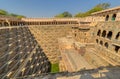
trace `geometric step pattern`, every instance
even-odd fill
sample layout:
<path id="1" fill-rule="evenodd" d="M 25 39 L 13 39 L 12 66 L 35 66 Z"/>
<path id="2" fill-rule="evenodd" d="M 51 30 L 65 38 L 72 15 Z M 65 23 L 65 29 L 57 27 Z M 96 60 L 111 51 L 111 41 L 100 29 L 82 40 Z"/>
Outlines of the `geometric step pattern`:
<path id="1" fill-rule="evenodd" d="M 22 76 L 20 77 L 24 76 L 33 75 L 40 73 L 38 74 L 44 73 L 48 73 L 50 70 L 50 63 L 47 57 L 44 53 L 41 47 L 40 47 L 35 39 L 28 28 L 29 27 L 13 27 L 11 28 L 7 27 L 5 28 L 1 28 L 0 31 L 0 78 L 3 79 L 8 78 L 12 78 Z"/>

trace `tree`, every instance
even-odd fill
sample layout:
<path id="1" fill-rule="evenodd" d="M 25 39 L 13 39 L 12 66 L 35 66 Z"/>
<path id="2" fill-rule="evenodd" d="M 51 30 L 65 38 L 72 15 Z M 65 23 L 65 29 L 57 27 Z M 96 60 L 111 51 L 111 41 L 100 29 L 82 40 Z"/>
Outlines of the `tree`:
<path id="1" fill-rule="evenodd" d="M 68 12 L 65 12 L 63 13 L 64 17 L 72 17 L 72 14 Z"/>
<path id="2" fill-rule="evenodd" d="M 54 17 L 60 18 L 63 18 L 65 16 L 63 14 L 59 14 Z"/>
<path id="3" fill-rule="evenodd" d="M 111 4 L 109 3 L 103 3 L 96 5 L 96 7 L 101 7 L 104 11 L 104 9 L 108 9 L 109 8 Z"/>
<path id="4" fill-rule="evenodd" d="M 11 15 L 9 16 L 17 17 L 19 15 L 12 13 L 8 15 Z"/>
<path id="5" fill-rule="evenodd" d="M 0 9 L 0 15 L 11 16 L 18 18 L 18 19 L 25 18 L 25 16 L 12 13 L 8 13 L 7 11 Z"/>
<path id="6" fill-rule="evenodd" d="M 9 15 L 17 18 L 19 19 L 24 18 L 25 18 L 25 16 L 12 13 Z"/>
<path id="7" fill-rule="evenodd" d="M 55 16 L 55 17 L 59 18 L 68 17 L 72 17 L 72 14 L 66 11 L 67 12 L 64 12 Z"/>
<path id="8" fill-rule="evenodd" d="M 0 9 L 0 15 L 8 15 L 8 12 L 4 10 Z"/>
<path id="9" fill-rule="evenodd" d="M 82 13 L 81 12 L 75 15 L 74 17 L 85 17 L 91 15 L 91 13 L 97 12 L 103 10 L 104 10 L 110 7 L 110 4 L 108 3 L 102 3 L 100 4 L 99 4 L 94 7 L 86 12 Z"/>
<path id="10" fill-rule="evenodd" d="M 17 18 L 19 19 L 24 18 L 26 17 L 22 15 L 18 15 Z"/>
<path id="11" fill-rule="evenodd" d="M 81 12 L 79 13 L 78 13 L 73 17 L 84 17 L 85 14 Z"/>

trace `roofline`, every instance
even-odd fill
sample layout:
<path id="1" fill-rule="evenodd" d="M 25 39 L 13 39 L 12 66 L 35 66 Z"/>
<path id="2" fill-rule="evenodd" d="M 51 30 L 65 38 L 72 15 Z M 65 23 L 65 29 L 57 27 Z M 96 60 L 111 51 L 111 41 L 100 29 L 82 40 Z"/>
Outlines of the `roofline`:
<path id="1" fill-rule="evenodd" d="M 104 10 L 92 13 L 91 15 L 95 15 L 96 14 L 105 12 L 114 10 L 118 10 L 116 9 L 120 10 L 120 6 L 119 6 L 117 7 L 116 7 Z"/>

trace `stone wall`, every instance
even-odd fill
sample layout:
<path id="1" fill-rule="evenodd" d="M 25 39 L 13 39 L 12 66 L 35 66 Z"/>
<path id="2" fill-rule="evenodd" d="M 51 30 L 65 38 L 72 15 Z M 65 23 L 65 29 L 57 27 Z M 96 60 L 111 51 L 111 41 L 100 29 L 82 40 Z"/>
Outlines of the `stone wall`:
<path id="1" fill-rule="evenodd" d="M 72 37 L 77 41 L 83 43 L 91 43 L 92 42 L 92 38 L 93 32 L 94 27 L 88 26 L 75 26 L 77 27 L 72 27 Z"/>
<path id="2" fill-rule="evenodd" d="M 58 38 L 64 37 L 68 35 L 69 35 L 69 34 L 71 31 L 71 26 L 31 26 L 29 29 L 31 30 L 32 34 L 35 34 L 33 35 L 37 38 L 36 39 L 41 46 L 51 62 L 51 63 L 55 63 L 58 62 L 58 58 L 60 53 L 58 47 Z"/>
<path id="3" fill-rule="evenodd" d="M 108 60 L 113 66 L 118 65 L 120 65 L 120 29 L 119 25 L 120 27 L 120 22 L 102 22 L 98 23 L 95 27 L 94 31 L 94 35 L 93 38 L 94 36 L 94 41 L 96 45 L 95 47 L 98 51 L 96 52 L 98 53 L 106 58 L 106 60 Z"/>
<path id="4" fill-rule="evenodd" d="M 84 55 L 81 56 L 84 58 L 92 67 L 93 65 L 93 69 L 96 68 L 100 67 L 104 66 L 102 67 L 111 66 L 115 66 L 120 65 L 120 26 L 119 28 L 120 24 L 119 22 L 112 21 L 114 22 L 111 21 L 109 22 L 100 22 L 96 24 L 98 25 L 92 26 L 76 26 L 72 27 L 72 35 L 73 39 L 75 39 L 75 41 L 73 43 L 73 44 L 78 43 L 82 44 L 81 45 L 85 45 L 86 50 Z M 61 61 L 60 63 L 61 67 L 67 67 L 63 69 L 61 69 L 62 71 L 66 70 L 69 71 L 70 69 L 70 65 L 68 66 L 68 62 L 74 62 L 72 61 L 74 60 L 68 59 L 67 60 L 64 58 L 71 58 L 69 57 L 64 57 L 66 56 L 62 54 L 65 54 L 64 50 L 65 48 L 70 50 L 70 48 L 71 48 L 69 44 L 73 42 L 69 41 L 66 42 L 71 42 L 66 45 L 63 44 L 66 44 L 65 40 L 61 40 L 64 41 L 59 43 L 61 50 L 60 48 L 61 52 Z M 77 64 L 81 62 L 79 60 L 76 62 L 78 62 Z M 75 60 L 77 57 L 77 55 L 75 59 L 75 56 L 73 59 Z M 80 49 L 80 45 L 78 45 L 78 46 Z M 75 63 L 71 64 L 73 65 L 77 63 Z M 83 64 L 79 65 L 82 66 L 82 65 Z M 76 54 L 75 52 L 74 55 Z M 69 61 L 67 62 L 65 61 Z M 63 64 L 64 62 L 64 66 Z M 75 49 L 76 51 L 76 48 Z M 80 59 L 80 56 L 79 57 Z M 85 65 L 85 62 L 84 63 Z"/>

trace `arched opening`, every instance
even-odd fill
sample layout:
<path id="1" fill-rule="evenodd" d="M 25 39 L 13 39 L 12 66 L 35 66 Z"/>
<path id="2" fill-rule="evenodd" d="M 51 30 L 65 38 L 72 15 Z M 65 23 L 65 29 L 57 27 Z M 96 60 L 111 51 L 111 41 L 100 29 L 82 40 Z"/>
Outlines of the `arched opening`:
<path id="1" fill-rule="evenodd" d="M 99 42 L 97 38 L 96 41 L 97 44 Z"/>
<path id="2" fill-rule="evenodd" d="M 0 23 L 0 28 L 2 25 L 2 23 Z"/>
<path id="3" fill-rule="evenodd" d="M 98 30 L 97 35 L 98 36 L 100 36 L 101 32 L 101 30 Z"/>
<path id="4" fill-rule="evenodd" d="M 110 39 L 112 38 L 112 31 L 109 31 L 108 35 L 107 33 L 107 38 Z"/>
<path id="5" fill-rule="evenodd" d="M 105 29 L 102 33 L 102 37 L 105 37 L 106 36 L 106 32 Z"/>
<path id="6" fill-rule="evenodd" d="M 100 41 L 100 45 L 103 45 L 103 41 Z"/>
<path id="7" fill-rule="evenodd" d="M 107 49 L 108 47 L 109 46 L 107 42 L 104 44 Z"/>
<path id="8" fill-rule="evenodd" d="M 117 54 L 118 52 L 118 51 L 120 48 L 120 46 L 115 46 L 115 50 Z"/>
<path id="9" fill-rule="evenodd" d="M 113 14 L 112 19 L 110 20 L 115 21 L 116 17 L 116 14 Z"/>
<path id="10" fill-rule="evenodd" d="M 12 22 L 10 22 L 10 26 L 12 26 Z"/>
<path id="11" fill-rule="evenodd" d="M 7 22 L 4 22 L 4 26 L 9 26 Z"/>
<path id="12" fill-rule="evenodd" d="M 76 34 L 75 32 L 75 36 L 76 38 Z"/>
<path id="13" fill-rule="evenodd" d="M 105 19 L 105 21 L 108 21 L 109 19 L 109 15 L 107 15 Z"/>
<path id="14" fill-rule="evenodd" d="M 120 35 L 120 32 L 118 32 L 116 36 L 116 39 L 119 39 Z"/>

